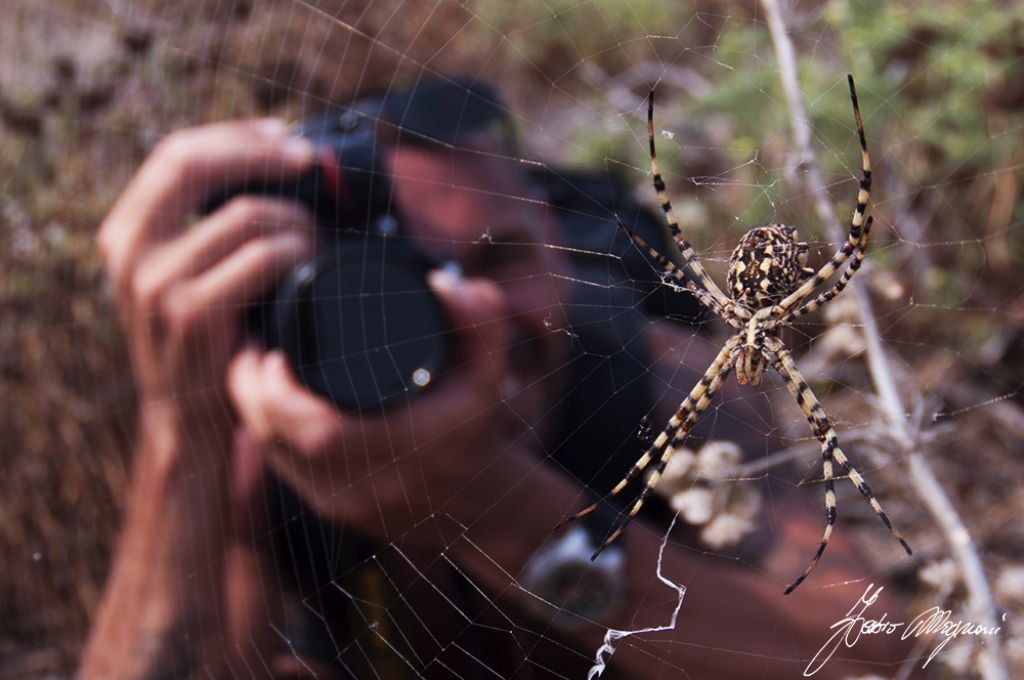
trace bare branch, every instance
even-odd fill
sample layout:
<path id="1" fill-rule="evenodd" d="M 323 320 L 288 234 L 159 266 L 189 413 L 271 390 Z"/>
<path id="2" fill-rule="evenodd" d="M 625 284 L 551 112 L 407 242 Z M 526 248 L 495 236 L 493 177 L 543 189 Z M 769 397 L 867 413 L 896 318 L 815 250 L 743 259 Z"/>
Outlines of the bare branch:
<path id="1" fill-rule="evenodd" d="M 809 441 L 791 446 L 767 456 L 763 456 L 745 463 L 729 473 L 729 478 L 746 479 L 762 474 L 775 467 L 797 460 L 806 460 L 813 454 L 819 454 L 821 447 L 820 442 L 812 437 Z M 840 439 L 846 443 L 850 443 L 861 440 L 870 434 L 870 429 L 865 427 L 843 431 L 840 435 Z"/>
<path id="2" fill-rule="evenodd" d="M 965 526 L 920 449 L 918 440 L 911 426 L 878 331 L 878 326 L 866 292 L 856 279 L 850 287 L 857 300 L 867 347 L 868 365 L 891 438 L 901 449 L 908 464 L 908 480 L 929 513 L 944 535 L 955 560 L 960 568 L 968 594 L 968 604 L 981 625 L 996 628 L 996 609 L 980 557 Z M 760 0 L 764 7 L 778 62 L 796 143 L 806 171 L 805 177 L 819 217 L 829 231 L 829 238 L 836 242 L 842 239 L 841 228 L 830 202 L 813 147 L 807 116 L 801 100 L 794 48 L 787 32 L 777 0 Z M 998 636 L 990 636 L 979 653 L 979 669 L 986 680 L 1007 680 L 1008 675 Z"/>

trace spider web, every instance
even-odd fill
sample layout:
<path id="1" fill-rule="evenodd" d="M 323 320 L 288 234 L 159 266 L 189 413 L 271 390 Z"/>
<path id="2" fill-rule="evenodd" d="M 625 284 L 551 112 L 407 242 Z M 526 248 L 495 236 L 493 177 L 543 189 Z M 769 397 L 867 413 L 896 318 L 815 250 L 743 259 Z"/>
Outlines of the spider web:
<path id="1" fill-rule="evenodd" d="M 516 142 L 496 150 L 461 140 L 449 143 L 399 118 L 398 134 L 454 158 L 491 165 L 518 179 L 508 185 L 397 175 L 394 184 L 490 197 L 496 206 L 544 219 L 544 228 L 513 229 L 496 211 L 471 230 L 439 226 L 411 244 L 451 262 L 465 252 L 492 252 L 465 274 L 489 279 L 506 298 L 505 335 L 487 353 L 511 362 L 497 402 L 467 408 L 432 440 L 408 439 L 419 394 L 400 401 L 395 411 L 353 418 L 385 423 L 389 444 L 376 451 L 326 451 L 315 500 L 277 477 L 269 481 L 247 548 L 262 557 L 254 627 L 271 631 L 239 642 L 252 677 L 290 670 L 316 677 L 730 677 L 798 675 L 868 584 L 887 584 L 889 619 L 904 622 L 933 604 L 972 621 L 977 594 L 907 461 L 917 450 L 943 487 L 982 564 L 1003 626 L 1001 659 L 1012 671 L 1024 668 L 1022 534 L 1012 519 L 1020 512 L 1021 373 L 1020 36 L 1004 28 L 1023 18 L 1015 8 L 915 3 L 896 8 L 869 1 L 793 5 L 785 16 L 798 59 L 801 93 L 829 199 L 844 220 L 853 206 L 861 164 L 844 74 L 855 74 L 875 173 L 872 244 L 857 283 L 870 299 L 878 330 L 866 327 L 849 291 L 782 336 L 835 425 L 843 446 L 916 552 L 908 560 L 848 482 L 838 479 L 839 515 L 835 538 L 817 571 L 788 599 L 781 592 L 814 553 L 823 523 L 820 447 L 778 376 L 755 388 L 727 381 L 688 440 L 696 466 L 665 482 L 618 542 L 626 548 L 626 593 L 608 615 L 578 617 L 526 576 L 529 556 L 559 543 L 550 526 L 606 495 L 643 451 L 641 421 L 659 431 L 728 338 L 728 330 L 669 280 L 617 229 L 619 218 L 670 255 L 650 178 L 645 96 L 656 87 L 655 134 L 661 167 L 681 226 L 719 286 L 738 238 L 752 225 L 773 221 L 797 226 L 820 264 L 838 247 L 815 213 L 763 9 L 748 3 L 493 1 L 191 1 L 170 5 L 67 0 L 46 6 L 20 0 L 0 8 L 0 195 L 3 394 L 11 418 L 0 425 L 12 489 L 3 501 L 1 609 L 14 624 L 0 636 L 4 676 L 71 675 L 102 593 L 130 483 L 137 403 L 113 297 L 94 247 L 95 227 L 158 139 L 179 128 L 230 118 L 275 115 L 297 122 L 371 92 L 402 92 L 447 82 L 463 110 L 479 99 L 479 83 L 493 85 Z M 893 636 L 846 651 L 843 676 L 914 677 L 935 641 L 900 646 Z M 441 456 L 437 443 L 482 419 L 510 429 L 470 462 Z M 960 677 L 1000 677 L 985 665 L 983 635 L 948 644 L 934 661 Z M 874 339 L 884 348 L 912 446 L 896 441 L 868 349 Z M 331 522 L 332 510 L 351 496 L 367 499 L 361 521 Z M 607 529 L 643 486 L 636 482 L 601 509 Z M 582 593 L 606 556 L 575 574 L 567 592 Z M 450 330 L 452 343 L 489 332 L 472 323 Z M 211 444 L 207 459 L 222 471 L 229 458 Z M 447 366 L 427 390 L 444 391 Z M 476 498 L 474 516 L 460 497 Z"/>

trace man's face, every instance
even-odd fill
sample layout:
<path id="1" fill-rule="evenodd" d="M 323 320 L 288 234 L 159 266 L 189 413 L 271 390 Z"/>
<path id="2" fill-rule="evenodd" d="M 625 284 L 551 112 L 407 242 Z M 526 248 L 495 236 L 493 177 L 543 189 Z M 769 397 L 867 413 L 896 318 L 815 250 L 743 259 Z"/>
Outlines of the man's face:
<path id="1" fill-rule="evenodd" d="M 507 345 L 511 379 L 505 389 L 506 402 L 526 423 L 533 423 L 550 408 L 551 385 L 543 379 L 564 361 L 568 345 L 563 305 L 570 295 L 569 263 L 563 252 L 550 246 L 559 242 L 554 216 L 540 193 L 530 185 L 517 161 L 493 154 L 405 146 L 392 155 L 392 172 L 397 200 L 406 227 L 420 249 L 446 259 L 456 259 L 466 276 L 488 278 L 499 286 L 504 294 L 508 321 Z"/>

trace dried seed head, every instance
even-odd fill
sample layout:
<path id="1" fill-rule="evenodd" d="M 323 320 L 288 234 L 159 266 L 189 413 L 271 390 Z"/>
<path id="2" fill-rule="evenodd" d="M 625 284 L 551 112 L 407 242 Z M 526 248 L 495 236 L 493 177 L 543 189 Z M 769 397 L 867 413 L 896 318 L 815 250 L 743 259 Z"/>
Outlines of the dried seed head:
<path id="1" fill-rule="evenodd" d="M 733 480 L 728 477 L 742 460 L 742 452 L 735 443 L 727 441 L 710 441 L 697 452 L 684 448 L 677 451 L 665 470 L 660 484 L 654 492 L 667 498 L 671 507 L 689 524 L 701 527 L 701 540 L 711 548 L 719 549 L 738 543 L 747 535 L 756 529 L 762 501 L 760 493 L 749 481 Z"/>

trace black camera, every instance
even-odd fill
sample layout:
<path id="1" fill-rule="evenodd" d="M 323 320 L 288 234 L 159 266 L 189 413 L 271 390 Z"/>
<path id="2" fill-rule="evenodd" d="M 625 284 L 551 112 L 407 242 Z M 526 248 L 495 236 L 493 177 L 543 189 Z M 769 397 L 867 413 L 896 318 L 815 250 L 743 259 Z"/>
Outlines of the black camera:
<path id="1" fill-rule="evenodd" d="M 285 198 L 303 203 L 315 215 L 317 251 L 313 258 L 290 273 L 278 289 L 246 314 L 246 332 L 268 348 L 282 349 L 296 374 L 308 388 L 348 411 L 383 410 L 429 386 L 443 366 L 449 330 L 441 305 L 426 283 L 427 272 L 442 264 L 410 246 L 394 208 L 390 177 L 380 158 L 378 128 L 402 121 L 391 121 L 399 110 L 406 117 L 418 98 L 421 113 L 434 120 L 442 94 L 429 88 L 358 101 L 351 106 L 337 108 L 298 123 L 295 133 L 311 140 L 319 151 L 314 166 L 296 181 L 276 184 L 255 181 L 209 199 L 204 210 L 209 213 L 239 193 Z"/>

